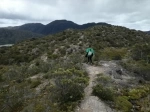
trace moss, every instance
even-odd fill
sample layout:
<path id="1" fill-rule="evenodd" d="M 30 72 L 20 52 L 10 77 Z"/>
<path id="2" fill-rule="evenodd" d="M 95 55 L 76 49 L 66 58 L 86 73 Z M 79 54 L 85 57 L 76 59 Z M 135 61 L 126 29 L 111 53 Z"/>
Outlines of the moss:
<path id="1" fill-rule="evenodd" d="M 128 101 L 128 97 L 124 96 L 121 96 L 117 97 L 115 102 L 117 109 L 118 109 L 124 112 L 130 112 L 132 108 L 132 104 Z"/>

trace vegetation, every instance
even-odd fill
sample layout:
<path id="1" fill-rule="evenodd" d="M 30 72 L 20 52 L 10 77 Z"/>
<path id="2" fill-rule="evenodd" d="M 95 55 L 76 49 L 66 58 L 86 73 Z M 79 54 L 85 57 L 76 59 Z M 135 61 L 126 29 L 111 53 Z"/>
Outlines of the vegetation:
<path id="1" fill-rule="evenodd" d="M 28 39 L 41 37 L 44 35 L 33 33 L 28 31 L 16 30 L 12 29 L 8 29 L 0 28 L 0 45 L 7 44 L 14 44 L 22 41 Z"/>
<path id="2" fill-rule="evenodd" d="M 54 35 L 50 35 L 43 38 L 37 38 L 26 40 L 22 42 L 16 44 L 10 47 L 0 47 L 0 111 L 5 112 L 15 112 L 20 111 L 25 112 L 32 111 L 41 112 L 45 111 L 64 112 L 68 112 L 73 111 L 76 106 L 81 101 L 84 96 L 84 88 L 88 85 L 89 81 L 87 74 L 83 68 L 82 69 L 82 64 L 85 60 L 85 50 L 88 45 L 91 45 L 95 51 L 94 63 L 98 63 L 102 60 L 120 60 L 122 66 L 132 73 L 143 78 L 148 81 L 150 81 L 149 72 L 150 74 L 149 52 L 150 36 L 144 32 L 132 30 L 122 27 L 108 25 L 110 26 L 97 26 L 93 27 L 83 30 L 74 30 L 70 29 L 61 32 Z M 133 110 L 136 111 L 141 111 L 148 107 L 149 101 L 146 99 L 149 98 L 149 85 L 143 82 L 134 87 L 127 88 L 118 86 L 108 77 L 103 74 L 99 74 L 97 79 L 96 84 L 93 88 L 93 94 L 97 96 L 107 102 L 111 102 L 114 106 L 110 105 L 114 108 L 126 112 Z M 118 94 L 118 88 L 121 91 Z"/>
<path id="3" fill-rule="evenodd" d="M 116 106 L 119 110 L 123 110 L 123 112 L 130 112 L 132 108 L 132 104 L 128 101 L 128 97 L 124 96 L 119 96 L 118 98 L 117 96 L 116 102 Z"/>
<path id="4" fill-rule="evenodd" d="M 103 74 L 98 74 L 97 76 L 96 84 L 93 88 L 93 95 L 98 96 L 99 98 L 107 103 L 113 108 L 119 111 L 125 112 L 136 111 L 140 112 L 145 111 L 149 111 L 149 100 L 148 102 L 150 95 L 149 97 L 150 91 L 150 85 L 148 84 L 143 84 L 134 86 L 136 87 L 129 86 L 128 88 L 117 85 L 119 84 L 114 83 L 110 77 Z"/>
<path id="5" fill-rule="evenodd" d="M 95 85 L 97 86 L 93 87 L 93 93 L 94 95 L 99 97 L 101 99 L 107 101 L 113 101 L 114 99 L 114 95 L 113 91 L 109 88 L 106 88 L 99 84 L 100 85 Z"/>

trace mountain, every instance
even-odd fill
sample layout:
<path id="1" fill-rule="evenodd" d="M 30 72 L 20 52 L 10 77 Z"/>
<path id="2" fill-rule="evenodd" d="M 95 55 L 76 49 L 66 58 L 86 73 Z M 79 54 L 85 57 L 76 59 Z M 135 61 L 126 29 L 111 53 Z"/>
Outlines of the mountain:
<path id="1" fill-rule="evenodd" d="M 150 31 L 146 31 L 146 33 L 150 34 Z"/>
<path id="2" fill-rule="evenodd" d="M 38 38 L 43 36 L 41 34 L 37 34 L 32 32 L 19 30 L 12 29 L 10 28 L 11 29 L 0 28 L 0 45 L 7 44 L 14 44 L 23 40 L 25 40 L 31 38 Z"/>
<path id="3" fill-rule="evenodd" d="M 48 24 L 43 28 L 42 33 L 43 34 L 47 35 L 48 34 L 52 34 L 60 32 L 70 28 L 74 29 L 78 29 L 78 26 L 80 26 L 75 23 L 71 21 L 63 20 L 57 20 L 55 21 L 54 21 Z"/>
<path id="4" fill-rule="evenodd" d="M 63 20 L 56 20 L 54 21 L 53 21 L 50 23 L 46 25 L 44 25 L 40 23 L 33 23 L 25 24 L 21 26 L 15 27 L 15 29 L 30 31 L 36 33 L 42 34 L 45 35 L 57 33 L 63 31 L 67 29 L 85 29 L 89 27 L 91 27 L 97 25 L 110 25 L 106 23 L 89 23 L 81 25 L 79 25 L 71 21 Z"/>
<path id="5" fill-rule="evenodd" d="M 30 23 L 15 27 L 8 27 L 1 29 L 0 33 L 0 37 L 1 39 L 0 44 L 13 44 L 22 40 L 23 40 L 35 37 L 42 37 L 42 35 L 46 35 L 53 34 L 64 31 L 64 30 L 69 29 L 84 29 L 97 25 L 101 25 L 105 26 L 108 25 L 106 26 L 110 25 L 106 23 L 89 23 L 81 25 L 79 25 L 71 21 L 63 20 L 56 20 L 46 25 L 44 25 L 40 23 Z M 3 31 L 5 32 L 2 32 Z"/>
<path id="6" fill-rule="evenodd" d="M 39 23 L 27 23 L 29 24 L 25 24 L 20 26 L 16 28 L 17 30 L 17 28 L 21 30 L 32 31 L 30 32 L 39 33 L 40 34 L 42 30 L 45 26 L 43 24 Z"/>
<path id="7" fill-rule="evenodd" d="M 18 43 L 10 47 L 0 47 L 0 112 L 28 112 L 32 111 L 37 112 L 74 112 L 76 108 L 80 106 L 85 97 L 86 99 L 89 94 L 97 100 L 99 98 L 111 108 L 115 111 L 128 112 L 132 111 L 139 112 L 145 112 L 150 111 L 149 105 L 150 105 L 149 99 L 150 89 L 150 35 L 146 34 L 145 32 L 133 30 L 124 27 L 109 25 L 97 25 L 83 30 L 77 29 L 69 29 L 52 35 L 48 35 L 42 38 L 29 39 Z M 93 59 L 94 64 L 92 65 L 86 63 L 87 59 L 85 57 L 85 50 L 90 44 L 95 52 Z M 90 91 L 86 91 L 90 88 Z M 93 100 L 89 99 L 93 102 Z"/>

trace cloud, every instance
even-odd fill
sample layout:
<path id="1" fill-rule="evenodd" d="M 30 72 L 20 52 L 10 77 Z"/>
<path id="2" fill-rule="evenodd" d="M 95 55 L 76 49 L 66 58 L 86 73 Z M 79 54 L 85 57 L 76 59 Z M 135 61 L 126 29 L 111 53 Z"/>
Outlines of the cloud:
<path id="1" fill-rule="evenodd" d="M 150 6 L 149 8 L 150 1 L 148 0 L 95 0 L 1 0 L 0 5 L 0 22 L 4 22 L 4 18 L 6 23 L 5 24 L 6 26 L 14 23 L 19 24 L 23 24 L 27 22 L 40 22 L 46 24 L 54 20 L 65 19 L 73 21 L 79 24 L 83 24 L 89 22 L 107 22 L 111 24 L 118 25 L 127 26 L 125 27 L 141 30 L 150 30 L 149 23 L 150 25 L 150 14 L 149 16 Z"/>

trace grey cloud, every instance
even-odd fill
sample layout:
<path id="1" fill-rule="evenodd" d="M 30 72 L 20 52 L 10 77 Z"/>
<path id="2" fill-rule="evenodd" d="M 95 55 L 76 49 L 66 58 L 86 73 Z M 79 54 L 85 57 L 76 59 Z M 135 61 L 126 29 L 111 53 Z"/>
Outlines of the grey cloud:
<path id="1" fill-rule="evenodd" d="M 0 18 L 3 19 L 19 19 L 23 20 L 27 19 L 27 17 L 19 14 L 8 13 L 2 12 L 0 10 Z"/>
<path id="2" fill-rule="evenodd" d="M 59 19 L 65 19 L 73 21 L 79 24 L 83 24 L 87 22 L 107 22 L 112 24 L 125 26 L 131 28 L 139 29 L 144 30 L 149 29 L 150 31 L 149 23 L 150 25 L 150 16 L 149 14 L 150 10 L 150 6 L 149 8 L 150 1 L 148 0 L 15 0 L 13 1 L 18 1 L 22 3 L 22 7 L 21 5 L 19 10 L 15 8 L 19 8 L 16 6 L 10 6 L 16 9 L 14 12 L 6 10 L 6 7 L 0 7 L 0 18 L 8 19 L 13 21 L 17 21 L 18 19 L 23 22 L 22 24 L 25 22 L 35 22 L 48 23 L 54 20 Z M 5 0 L 8 1 L 12 1 L 10 0 Z"/>

